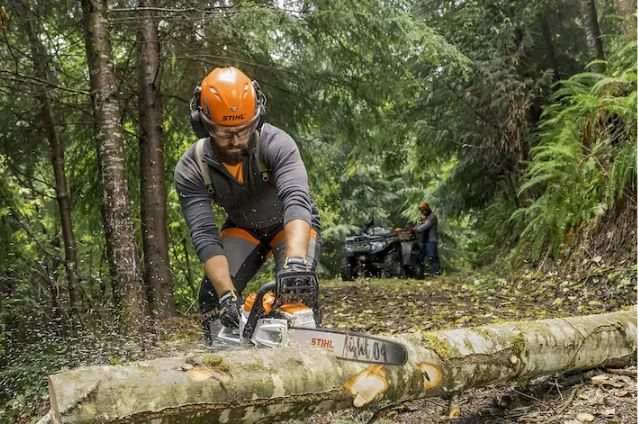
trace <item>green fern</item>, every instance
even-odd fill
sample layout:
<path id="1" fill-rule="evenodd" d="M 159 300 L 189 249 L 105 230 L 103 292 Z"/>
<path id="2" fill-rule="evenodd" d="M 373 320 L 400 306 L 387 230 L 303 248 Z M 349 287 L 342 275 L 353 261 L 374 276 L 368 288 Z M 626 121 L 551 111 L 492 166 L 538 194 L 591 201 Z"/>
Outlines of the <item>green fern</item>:
<path id="1" fill-rule="evenodd" d="M 636 96 L 635 41 L 621 48 L 610 57 L 606 75 L 588 72 L 575 75 L 562 83 L 560 88 L 555 92 L 551 103 L 546 109 L 539 127 L 538 144 L 531 151 L 532 158 L 526 173 L 526 179 L 518 190 L 519 195 L 525 193 L 530 200 L 526 206 L 518 209 L 510 217 L 510 221 L 524 223 L 519 249 L 520 253 L 535 259 L 548 249 L 555 255 L 564 244 L 567 234 L 585 222 L 610 210 L 621 200 L 636 201 L 627 187 L 635 187 L 636 163 Z"/>

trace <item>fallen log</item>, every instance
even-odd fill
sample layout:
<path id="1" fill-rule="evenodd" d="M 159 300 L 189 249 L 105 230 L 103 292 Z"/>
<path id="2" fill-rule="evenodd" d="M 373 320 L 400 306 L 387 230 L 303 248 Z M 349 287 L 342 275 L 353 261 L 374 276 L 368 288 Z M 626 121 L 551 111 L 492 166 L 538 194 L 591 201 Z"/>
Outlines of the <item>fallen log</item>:
<path id="1" fill-rule="evenodd" d="M 632 363 L 636 354 L 636 308 L 605 314 L 536 321 L 519 322 L 435 332 L 404 334 L 391 338 L 405 344 L 410 360 L 403 366 L 379 366 L 338 360 L 325 351 L 312 347 L 289 347 L 274 349 L 249 349 L 150 360 L 119 366 L 93 366 L 62 372 L 49 377 L 51 416 L 53 423 L 265 423 L 354 406 L 380 408 L 394 402 L 444 395 L 506 381 L 523 381 L 539 376 L 598 367 L 622 367 Z"/>

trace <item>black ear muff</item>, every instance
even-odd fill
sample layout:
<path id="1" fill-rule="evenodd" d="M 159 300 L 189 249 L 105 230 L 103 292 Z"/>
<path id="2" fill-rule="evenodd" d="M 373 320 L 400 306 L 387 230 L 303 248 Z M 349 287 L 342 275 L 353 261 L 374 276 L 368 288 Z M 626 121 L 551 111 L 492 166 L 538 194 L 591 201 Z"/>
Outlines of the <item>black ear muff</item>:
<path id="1" fill-rule="evenodd" d="M 199 105 L 200 100 L 201 88 L 198 86 L 194 88 L 193 97 L 190 102 L 189 106 L 190 110 L 189 116 L 190 122 L 194 132 L 199 139 L 206 138 L 210 136 L 208 132 L 202 119 L 202 113 L 201 108 Z"/>
<path id="2" fill-rule="evenodd" d="M 259 83 L 255 80 L 253 80 L 252 83 L 256 93 L 257 103 L 257 112 L 259 115 L 257 127 L 257 130 L 261 130 L 261 128 L 265 122 L 266 116 L 266 109 L 267 99 L 261 90 Z"/>

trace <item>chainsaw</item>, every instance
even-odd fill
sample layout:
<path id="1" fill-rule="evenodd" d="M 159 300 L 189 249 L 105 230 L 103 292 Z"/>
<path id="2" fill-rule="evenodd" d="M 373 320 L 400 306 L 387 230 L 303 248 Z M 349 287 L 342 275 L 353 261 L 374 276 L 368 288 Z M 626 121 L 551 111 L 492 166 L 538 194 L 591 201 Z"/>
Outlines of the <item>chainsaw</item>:
<path id="1" fill-rule="evenodd" d="M 372 335 L 342 330 L 321 328 L 317 326 L 321 321 L 321 314 L 318 301 L 319 295 L 318 281 L 315 272 L 298 271 L 290 272 L 283 276 L 278 275 L 275 281 L 265 284 L 255 293 L 250 294 L 243 305 L 239 328 L 232 330 L 217 323 L 217 328 L 211 327 L 211 333 L 224 344 L 239 345 L 243 343 L 251 343 L 258 347 L 277 347 L 295 344 L 314 346 L 325 350 L 334 355 L 339 359 L 385 365 L 402 365 L 407 362 L 408 356 L 405 347 L 400 343 Z"/>

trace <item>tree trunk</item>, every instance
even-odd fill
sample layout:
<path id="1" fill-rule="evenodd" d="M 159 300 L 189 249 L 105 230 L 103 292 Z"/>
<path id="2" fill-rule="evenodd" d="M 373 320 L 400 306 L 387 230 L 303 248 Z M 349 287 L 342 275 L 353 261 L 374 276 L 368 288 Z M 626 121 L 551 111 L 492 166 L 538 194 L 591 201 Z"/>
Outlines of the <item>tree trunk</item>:
<path id="1" fill-rule="evenodd" d="M 144 253 L 144 278 L 151 302 L 151 311 L 154 317 L 161 319 L 176 315 L 176 309 L 173 297 L 173 283 L 168 254 L 168 237 L 166 221 L 166 187 L 164 173 L 164 136 L 162 126 L 162 99 L 160 87 L 160 64 L 159 60 L 160 46 L 154 10 L 140 10 L 138 14 L 139 25 L 137 39 L 138 59 L 140 134 L 141 201 L 142 223 L 142 234 Z M 156 0 L 139 0 L 139 7 L 156 8 Z"/>
<path id="2" fill-rule="evenodd" d="M 614 6 L 617 13 L 623 20 L 622 24 L 622 28 L 624 35 L 631 39 L 636 39 L 636 0 L 617 0 L 614 2 Z"/>
<path id="3" fill-rule="evenodd" d="M 96 134 L 100 164 L 102 189 L 102 208 L 111 282 L 114 289 L 116 299 L 120 300 L 120 317 L 123 331 L 134 336 L 142 335 L 145 327 L 145 296 L 140 275 L 135 243 L 135 233 L 130 213 L 125 154 L 123 146 L 124 136 L 120 121 L 120 110 L 112 56 L 110 34 L 108 26 L 106 0 L 81 0 L 83 12 L 93 111 L 96 122 Z"/>
<path id="4" fill-rule="evenodd" d="M 581 15 L 586 36 L 587 44 L 591 61 L 592 60 L 605 60 L 597 15 L 595 0 L 580 0 Z M 597 64 L 591 67 L 596 72 L 600 72 L 604 70 L 604 66 Z"/>
<path id="5" fill-rule="evenodd" d="M 499 382 L 528 380 L 535 377 L 602 366 L 624 366 L 636 357 L 636 311 L 634 307 L 620 312 L 580 317 L 512 323 L 481 327 L 395 336 L 395 340 L 402 342 L 409 352 L 409 361 L 403 366 L 380 366 L 338 360 L 321 350 L 310 346 L 273 349 L 254 349 L 158 359 L 122 366 L 94 366 L 49 376 L 52 421 L 58 423 L 113 423 L 117 422 L 190 423 L 228 422 L 233 423 L 265 423 L 348 407 L 382 407 L 392 403 L 418 398 L 439 396 Z"/>
<path id="6" fill-rule="evenodd" d="M 64 144 L 60 140 L 49 87 L 44 85 L 35 90 L 40 109 L 40 115 L 42 122 L 51 151 L 51 157 L 55 179 L 56 196 L 62 229 L 62 234 L 64 245 L 66 278 L 72 316 L 77 317 L 77 308 L 79 303 L 77 269 L 77 248 L 72 224 L 71 201 L 65 171 Z M 50 83 L 55 83 L 49 63 L 51 59 L 44 46 L 38 37 L 35 29 L 36 25 L 34 21 L 35 13 L 26 9 L 22 2 L 18 1 L 15 5 L 21 16 L 21 26 L 28 36 L 35 76 Z"/>

